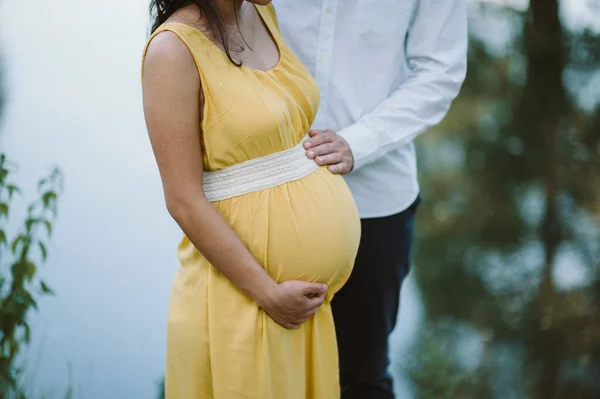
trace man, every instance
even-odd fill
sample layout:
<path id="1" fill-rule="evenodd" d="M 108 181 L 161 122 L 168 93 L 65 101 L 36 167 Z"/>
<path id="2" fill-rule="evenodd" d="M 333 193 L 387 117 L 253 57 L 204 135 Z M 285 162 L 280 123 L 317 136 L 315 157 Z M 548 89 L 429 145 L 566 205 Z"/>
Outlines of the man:
<path id="1" fill-rule="evenodd" d="M 443 118 L 458 93 L 466 73 L 467 33 L 465 0 L 274 0 L 280 26 L 288 44 L 306 65 L 321 89 L 321 105 L 305 147 L 309 158 L 337 173 L 344 174 L 357 203 L 362 218 L 362 238 L 354 270 L 346 286 L 337 294 L 332 303 L 338 337 L 342 399 L 388 399 L 394 397 L 391 378 L 387 371 L 389 363 L 388 338 L 396 322 L 401 284 L 408 272 L 413 220 L 419 199 L 414 139 Z"/>

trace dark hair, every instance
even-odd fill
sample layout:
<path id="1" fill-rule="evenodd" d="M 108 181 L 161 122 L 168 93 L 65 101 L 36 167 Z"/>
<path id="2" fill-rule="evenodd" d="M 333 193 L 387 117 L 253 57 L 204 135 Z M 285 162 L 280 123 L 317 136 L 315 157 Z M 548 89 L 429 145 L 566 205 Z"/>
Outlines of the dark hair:
<path id="1" fill-rule="evenodd" d="M 162 24 L 166 22 L 175 12 L 187 6 L 192 5 L 198 9 L 203 17 L 211 34 L 221 43 L 228 58 L 234 65 L 241 66 L 241 63 L 236 62 L 231 55 L 231 47 L 230 38 L 226 31 L 223 17 L 217 4 L 217 0 L 151 0 L 150 5 L 150 13 L 153 20 L 151 30 L 152 34 Z M 239 23 L 238 12 L 236 5 L 240 0 L 232 0 L 233 9 L 236 20 L 236 24 Z"/>

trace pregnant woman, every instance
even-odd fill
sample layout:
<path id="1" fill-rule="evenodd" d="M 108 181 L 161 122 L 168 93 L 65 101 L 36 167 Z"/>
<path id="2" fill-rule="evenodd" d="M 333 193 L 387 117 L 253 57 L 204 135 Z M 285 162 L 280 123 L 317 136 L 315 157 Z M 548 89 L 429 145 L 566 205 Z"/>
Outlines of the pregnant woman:
<path id="1" fill-rule="evenodd" d="M 344 180 L 307 158 L 302 143 L 318 108 L 319 92 L 309 73 L 283 42 L 270 0 L 154 0 L 151 6 L 156 16 L 153 33 L 144 52 L 143 75 L 144 108 L 148 130 L 162 180 L 168 210 L 185 234 L 177 250 L 181 264 L 173 284 L 168 314 L 166 393 L 168 399 L 332 399 L 339 398 L 337 349 L 330 300 L 349 277 L 359 243 L 360 227 L 357 210 Z"/>

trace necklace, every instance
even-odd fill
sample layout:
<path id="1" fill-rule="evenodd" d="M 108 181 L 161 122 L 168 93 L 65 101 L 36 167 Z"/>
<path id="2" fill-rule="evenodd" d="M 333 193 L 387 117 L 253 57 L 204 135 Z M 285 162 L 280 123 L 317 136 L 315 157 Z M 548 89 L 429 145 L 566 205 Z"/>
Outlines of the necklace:
<path id="1" fill-rule="evenodd" d="M 236 38 L 232 43 L 237 47 L 236 52 L 242 54 L 248 51 L 252 52 L 254 47 L 255 47 L 256 41 L 257 24 L 252 21 L 256 18 L 252 11 L 252 7 L 246 0 L 242 5 L 240 12 L 239 19 L 236 23 L 235 30 L 231 32 L 231 36 Z"/>

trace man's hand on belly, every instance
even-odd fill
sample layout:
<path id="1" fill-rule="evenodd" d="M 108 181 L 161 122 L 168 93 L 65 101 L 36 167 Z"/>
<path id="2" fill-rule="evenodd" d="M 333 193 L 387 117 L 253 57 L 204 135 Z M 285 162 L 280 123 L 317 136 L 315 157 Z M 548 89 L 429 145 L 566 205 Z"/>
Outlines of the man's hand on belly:
<path id="1" fill-rule="evenodd" d="M 321 283 L 311 283 L 303 281 L 290 280 L 278 284 L 276 289 L 263 301 L 259 305 L 275 322 L 288 329 L 294 329 L 299 327 L 313 316 L 322 304 L 325 298 L 328 286 Z"/>
<path id="2" fill-rule="evenodd" d="M 352 171 L 354 164 L 354 160 L 352 152 L 346 140 L 340 136 L 334 131 L 329 129 L 320 131 L 310 129 L 309 134 L 310 138 L 304 143 L 304 147 L 307 151 L 306 154 L 309 159 L 314 159 L 319 166 L 327 165 L 329 170 L 333 173 L 340 174 L 346 174 Z"/>

